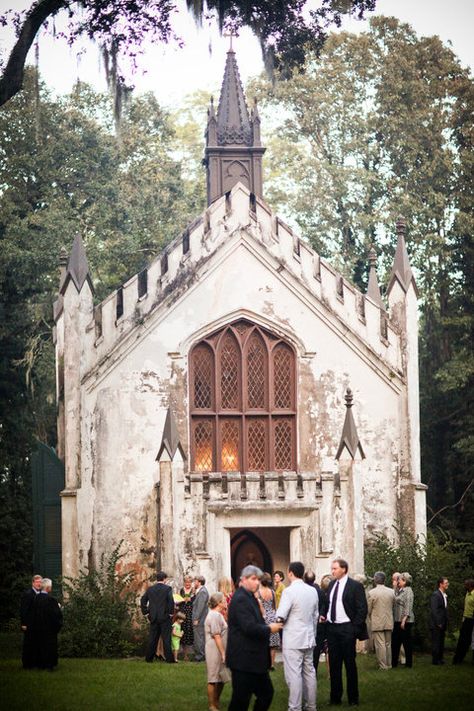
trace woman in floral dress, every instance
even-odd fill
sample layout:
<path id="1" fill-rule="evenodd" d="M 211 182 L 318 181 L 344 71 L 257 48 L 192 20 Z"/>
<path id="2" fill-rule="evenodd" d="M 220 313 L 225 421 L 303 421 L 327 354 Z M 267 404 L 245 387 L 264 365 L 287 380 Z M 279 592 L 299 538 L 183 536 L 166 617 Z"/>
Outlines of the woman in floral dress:
<path id="1" fill-rule="evenodd" d="M 260 581 L 260 586 L 257 593 L 257 597 L 263 609 L 263 614 L 265 622 L 269 624 L 276 622 L 276 610 L 275 593 L 272 587 L 272 578 L 270 574 L 264 573 Z M 271 670 L 274 670 L 276 650 L 280 645 L 280 637 L 278 632 L 276 633 L 271 633 L 270 636 L 269 642 L 271 658 Z"/>
<path id="2" fill-rule="evenodd" d="M 183 586 L 180 591 L 180 595 L 185 599 L 179 606 L 180 611 L 186 615 L 182 625 L 183 636 L 182 637 L 181 642 L 184 654 L 184 661 L 189 661 L 189 655 L 192 650 L 194 642 L 192 615 L 192 611 L 194 596 L 193 579 L 189 576 L 184 576 Z"/>

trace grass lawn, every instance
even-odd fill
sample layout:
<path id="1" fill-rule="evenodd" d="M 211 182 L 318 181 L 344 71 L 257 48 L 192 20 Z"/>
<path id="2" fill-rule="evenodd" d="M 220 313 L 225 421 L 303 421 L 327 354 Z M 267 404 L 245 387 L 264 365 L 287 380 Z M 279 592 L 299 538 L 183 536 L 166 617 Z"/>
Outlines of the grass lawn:
<path id="1" fill-rule="evenodd" d="M 7 710 L 26 709 L 32 706 L 52 711 L 207 711 L 205 664 L 187 663 L 168 665 L 163 663 L 145 664 L 143 659 L 109 660 L 85 659 L 60 659 L 59 668 L 53 673 L 38 671 L 23 671 L 19 660 L 19 642 L 0 636 L 3 652 L 0 665 L 0 707 Z M 472 708 L 474 684 L 474 668 L 469 661 L 460 666 L 453 667 L 448 656 L 448 663 L 442 667 L 432 667 L 429 656 L 417 656 L 412 671 L 403 667 L 385 672 L 377 671 L 374 656 L 362 657 L 358 655 L 361 707 L 367 711 L 458 711 Z M 276 692 L 271 711 L 286 711 L 287 695 L 282 666 L 278 665 L 272 677 Z M 318 708 L 328 707 L 328 679 L 326 666 L 321 664 L 318 682 Z M 230 686 L 226 685 L 222 698 L 222 709 L 226 709 L 230 695 Z"/>

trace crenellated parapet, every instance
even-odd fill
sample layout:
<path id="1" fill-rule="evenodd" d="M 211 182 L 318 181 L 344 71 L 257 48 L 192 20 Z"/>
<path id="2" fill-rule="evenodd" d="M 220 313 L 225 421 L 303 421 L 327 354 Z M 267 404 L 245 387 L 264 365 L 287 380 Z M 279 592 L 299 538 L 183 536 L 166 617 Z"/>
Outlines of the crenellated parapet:
<path id="1" fill-rule="evenodd" d="M 83 335 L 84 356 L 87 372 L 106 359 L 119 342 L 137 337 L 147 328 L 148 319 L 153 315 L 166 314 L 167 308 L 204 276 L 215 255 L 223 254 L 239 240 L 259 251 L 272 263 L 274 274 L 298 291 L 302 297 L 312 301 L 320 316 L 331 328 L 339 330 L 348 341 L 364 345 L 370 354 L 400 374 L 403 370 L 399 329 L 391 323 L 383 306 L 368 294 L 364 294 L 339 273 L 278 217 L 274 214 L 265 202 L 251 193 L 239 183 L 228 193 L 214 203 L 142 271 L 132 277 L 93 309 Z"/>

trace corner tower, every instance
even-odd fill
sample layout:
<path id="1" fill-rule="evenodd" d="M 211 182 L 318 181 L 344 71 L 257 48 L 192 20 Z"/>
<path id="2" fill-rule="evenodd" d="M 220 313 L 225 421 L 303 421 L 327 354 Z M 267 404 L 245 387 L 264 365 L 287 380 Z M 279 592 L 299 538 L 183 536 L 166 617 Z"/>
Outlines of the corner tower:
<path id="1" fill-rule="evenodd" d="M 233 188 L 236 183 L 241 182 L 257 196 L 262 197 L 262 158 L 265 148 L 261 146 L 260 131 L 260 120 L 256 103 L 249 114 L 233 48 L 227 52 L 226 64 L 217 113 L 212 99 L 209 107 L 206 134 L 206 145 L 204 162 L 207 173 L 207 191 L 208 205 Z"/>

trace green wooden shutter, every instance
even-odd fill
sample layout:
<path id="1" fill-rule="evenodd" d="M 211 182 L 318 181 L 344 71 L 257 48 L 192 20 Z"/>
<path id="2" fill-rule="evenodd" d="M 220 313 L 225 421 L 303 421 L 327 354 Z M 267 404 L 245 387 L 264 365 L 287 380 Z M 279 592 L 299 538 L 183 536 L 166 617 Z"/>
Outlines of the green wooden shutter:
<path id="1" fill-rule="evenodd" d="M 32 457 L 33 514 L 34 518 L 34 566 L 35 572 L 55 580 L 61 576 L 61 506 L 60 493 L 64 488 L 64 467 L 53 449 L 42 443 L 38 443 L 37 448 Z"/>

